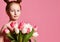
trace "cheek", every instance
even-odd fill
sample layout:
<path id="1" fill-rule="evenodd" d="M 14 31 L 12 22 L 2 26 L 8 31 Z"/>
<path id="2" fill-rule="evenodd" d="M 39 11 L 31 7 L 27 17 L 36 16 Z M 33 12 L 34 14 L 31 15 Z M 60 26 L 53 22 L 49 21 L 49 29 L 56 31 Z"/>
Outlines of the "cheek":
<path id="1" fill-rule="evenodd" d="M 14 13 L 9 12 L 7 13 L 10 18 L 11 18 L 15 15 L 13 15 Z"/>
<path id="2" fill-rule="evenodd" d="M 14 12 L 10 12 L 10 15 L 13 16 L 14 16 Z"/>
<path id="3" fill-rule="evenodd" d="M 22 12 L 18 12 L 17 15 L 20 15 L 21 13 Z"/>
<path id="4" fill-rule="evenodd" d="M 10 12 L 11 15 L 14 15 L 14 12 Z"/>

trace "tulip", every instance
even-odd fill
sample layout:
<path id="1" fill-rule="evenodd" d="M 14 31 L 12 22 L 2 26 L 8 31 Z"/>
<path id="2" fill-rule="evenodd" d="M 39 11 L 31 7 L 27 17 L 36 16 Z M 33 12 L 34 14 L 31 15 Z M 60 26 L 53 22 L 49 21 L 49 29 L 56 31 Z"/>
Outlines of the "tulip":
<path id="1" fill-rule="evenodd" d="M 23 29 L 24 22 L 21 22 L 18 27 L 20 31 L 21 30 Z"/>
<path id="2" fill-rule="evenodd" d="M 16 23 L 14 26 L 14 28 L 18 28 L 18 24 Z"/>
<path id="3" fill-rule="evenodd" d="M 30 28 L 28 28 L 27 31 L 28 34 L 30 32 Z"/>
<path id="4" fill-rule="evenodd" d="M 17 22 L 13 22 L 9 25 L 13 28 L 17 28 L 18 26 Z"/>
<path id="5" fill-rule="evenodd" d="M 6 28 L 5 27 L 4 31 L 7 35 L 10 31 Z"/>
<path id="6" fill-rule="evenodd" d="M 36 32 L 34 32 L 33 35 L 33 37 L 37 37 L 39 34 Z"/>
<path id="7" fill-rule="evenodd" d="M 36 26 L 33 27 L 35 32 L 36 32 L 38 27 Z"/>
<path id="8" fill-rule="evenodd" d="M 17 28 L 15 28 L 15 33 L 18 34 L 19 34 L 19 29 Z"/>
<path id="9" fill-rule="evenodd" d="M 31 27 L 33 26 L 28 23 L 26 24 L 25 22 L 23 25 L 22 33 L 27 33 L 31 32 L 33 27 Z"/>
<path id="10" fill-rule="evenodd" d="M 29 27 L 30 31 L 31 33 L 33 26 L 32 28 L 32 24 L 31 26 L 28 22 L 27 24 L 24 24 L 23 27 L 28 29 Z"/>
<path id="11" fill-rule="evenodd" d="M 27 33 L 27 29 L 23 28 L 25 29 L 22 29 L 22 32 L 23 34 Z"/>
<path id="12" fill-rule="evenodd" d="M 13 28 L 15 27 L 13 26 L 17 23 L 15 22 L 11 22 L 10 26 Z"/>

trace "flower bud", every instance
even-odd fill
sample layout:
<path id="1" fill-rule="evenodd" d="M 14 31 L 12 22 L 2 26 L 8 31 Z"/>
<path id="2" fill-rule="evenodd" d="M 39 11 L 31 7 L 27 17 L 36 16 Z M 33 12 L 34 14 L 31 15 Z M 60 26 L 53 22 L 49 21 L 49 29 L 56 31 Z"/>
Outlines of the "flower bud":
<path id="1" fill-rule="evenodd" d="M 27 29 L 25 28 L 23 28 L 22 32 L 23 34 L 27 33 Z"/>
<path id="2" fill-rule="evenodd" d="M 35 32 L 36 32 L 38 27 L 36 26 L 33 27 Z"/>
<path id="3" fill-rule="evenodd" d="M 6 28 L 5 27 L 4 31 L 7 35 L 10 31 Z"/>
<path id="4" fill-rule="evenodd" d="M 36 32 L 34 32 L 33 35 L 33 37 L 37 37 L 39 34 Z"/>
<path id="5" fill-rule="evenodd" d="M 19 29 L 17 28 L 15 28 L 15 33 L 18 34 L 19 33 Z"/>

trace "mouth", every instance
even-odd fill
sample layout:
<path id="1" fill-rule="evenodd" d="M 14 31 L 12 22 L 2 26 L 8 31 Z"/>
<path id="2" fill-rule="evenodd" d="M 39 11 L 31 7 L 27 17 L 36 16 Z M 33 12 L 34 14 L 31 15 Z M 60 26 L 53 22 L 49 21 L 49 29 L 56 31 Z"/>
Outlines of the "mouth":
<path id="1" fill-rule="evenodd" d="M 15 16 L 13 17 L 17 17 L 19 16 Z"/>

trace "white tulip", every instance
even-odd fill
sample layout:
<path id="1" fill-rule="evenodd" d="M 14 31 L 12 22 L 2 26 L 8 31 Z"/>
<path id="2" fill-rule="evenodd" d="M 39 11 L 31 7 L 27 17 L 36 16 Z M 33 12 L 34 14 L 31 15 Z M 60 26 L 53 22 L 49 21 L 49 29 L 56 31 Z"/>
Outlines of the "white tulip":
<path id="1" fill-rule="evenodd" d="M 36 32 L 34 32 L 33 35 L 33 37 L 37 37 L 39 34 Z"/>
<path id="2" fill-rule="evenodd" d="M 19 33 L 19 29 L 17 28 L 15 28 L 16 35 L 17 34 Z"/>
<path id="3" fill-rule="evenodd" d="M 27 33 L 27 29 L 25 27 L 22 31 L 23 34 Z"/>
<path id="4" fill-rule="evenodd" d="M 31 32 L 33 27 L 32 28 L 32 24 L 31 26 L 28 22 L 28 24 L 24 24 L 23 27 L 26 28 L 30 28 L 30 32 Z"/>
<path id="5" fill-rule="evenodd" d="M 18 24 L 16 23 L 14 26 L 14 28 L 18 28 Z"/>

